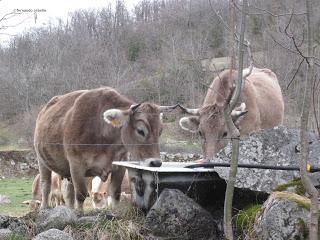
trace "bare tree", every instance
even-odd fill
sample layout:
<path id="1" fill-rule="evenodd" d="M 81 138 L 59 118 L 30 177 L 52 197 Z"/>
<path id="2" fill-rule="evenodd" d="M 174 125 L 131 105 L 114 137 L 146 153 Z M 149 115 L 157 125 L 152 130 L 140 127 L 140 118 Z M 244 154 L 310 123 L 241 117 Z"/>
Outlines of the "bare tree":
<path id="1" fill-rule="evenodd" d="M 307 61 L 307 70 L 305 87 L 304 91 L 304 95 L 303 108 L 301 118 L 301 126 L 300 130 L 301 146 L 302 147 L 301 152 L 300 171 L 302 182 L 307 192 L 311 196 L 310 214 L 309 237 L 310 240 L 318 240 L 318 218 L 319 204 L 318 200 L 319 194 L 317 189 L 315 188 L 307 174 L 307 161 L 309 153 L 308 128 L 309 115 L 311 104 L 311 97 L 312 85 L 315 77 L 314 60 L 314 45 L 313 36 L 314 28 L 312 0 L 306 0 L 307 18 L 307 52 L 308 56 Z"/>
<path id="2" fill-rule="evenodd" d="M 228 179 L 225 197 L 224 210 L 224 230 L 225 238 L 229 240 L 233 240 L 232 217 L 232 203 L 233 199 L 234 187 L 236 179 L 238 163 L 239 153 L 240 132 L 235 125 L 232 120 L 231 113 L 238 101 L 243 87 L 243 82 L 246 77 L 251 73 L 251 71 L 245 76 L 243 76 L 243 61 L 245 48 L 244 39 L 246 23 L 246 16 L 248 1 L 244 0 L 241 15 L 241 21 L 240 36 L 238 50 L 238 75 L 236 81 L 236 85 L 235 90 L 229 102 L 224 110 L 224 116 L 231 139 L 232 145 L 232 154 Z M 231 15 L 231 33 L 233 39 L 235 35 L 234 32 L 234 19 Z M 232 75 L 232 69 L 230 69 L 230 78 Z M 232 56 L 231 61 L 233 62 L 234 56 Z M 234 14 L 233 9 L 232 14 Z M 231 62 L 231 66 L 233 65 Z"/>

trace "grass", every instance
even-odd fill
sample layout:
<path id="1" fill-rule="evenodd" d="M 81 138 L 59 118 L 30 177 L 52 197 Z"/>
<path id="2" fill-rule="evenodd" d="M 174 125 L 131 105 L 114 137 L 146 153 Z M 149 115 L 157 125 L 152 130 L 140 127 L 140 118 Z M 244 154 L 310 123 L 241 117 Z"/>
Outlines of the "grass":
<path id="1" fill-rule="evenodd" d="M 31 149 L 27 148 L 21 148 L 21 146 L 15 145 L 0 145 L 0 152 L 11 151 L 28 151 Z"/>
<path id="2" fill-rule="evenodd" d="M 280 185 L 276 187 L 273 191 L 274 192 L 280 192 L 285 191 L 289 188 L 294 188 L 295 193 L 299 195 L 303 195 L 307 192 L 306 191 L 304 187 L 300 178 L 295 178 L 297 179 L 294 179 L 285 184 Z"/>
<path id="3" fill-rule="evenodd" d="M 133 206 L 128 201 L 122 201 L 114 210 L 106 209 L 107 212 L 111 212 L 117 216 L 117 220 L 106 220 L 102 219 L 92 225 L 77 225 L 69 226 L 64 230 L 72 235 L 74 239 L 84 240 L 87 239 L 115 240 L 142 240 L 144 239 L 139 230 L 143 225 L 145 218 L 144 213 L 140 210 Z"/>
<path id="4" fill-rule="evenodd" d="M 117 219 L 112 221 L 108 220 L 101 220 L 93 225 L 85 226 L 81 225 L 67 226 L 66 232 L 70 233 L 75 239 L 92 239 L 97 238 L 94 236 L 100 236 L 99 239 L 108 240 L 125 240 L 129 239 L 136 240 L 142 240 L 143 238 L 139 231 L 144 222 L 145 217 L 143 212 L 130 204 L 128 201 L 119 202 L 119 206 L 112 210 L 107 208 L 106 211 L 111 212 L 117 216 Z M 33 178 L 20 177 L 22 178 L 16 178 L 0 180 L 0 194 L 8 196 L 11 201 L 11 204 L 0 205 L 0 214 L 18 217 L 23 216 L 30 212 L 29 206 L 22 204 L 23 201 L 31 199 L 31 191 Z M 90 215 L 90 211 L 93 211 L 90 198 L 87 198 L 85 202 L 85 213 Z M 24 240 L 23 236 L 13 235 L 8 239 L 13 240 Z"/>
<path id="5" fill-rule="evenodd" d="M 8 215 L 13 216 L 21 216 L 29 212 L 29 206 L 21 203 L 26 200 L 30 200 L 32 198 L 31 193 L 33 178 L 21 177 L 23 178 L 4 179 L 0 180 L 0 194 L 3 195 L 8 196 L 11 201 L 11 203 L 2 205 L 0 205 L 0 214 Z"/>
<path id="6" fill-rule="evenodd" d="M 261 205 L 260 204 L 256 204 L 254 205 L 248 206 L 248 207 L 240 211 L 239 212 L 236 217 L 236 223 L 237 229 L 243 232 L 247 232 L 252 230 L 254 224 L 255 218 L 257 214 L 261 209 Z"/>

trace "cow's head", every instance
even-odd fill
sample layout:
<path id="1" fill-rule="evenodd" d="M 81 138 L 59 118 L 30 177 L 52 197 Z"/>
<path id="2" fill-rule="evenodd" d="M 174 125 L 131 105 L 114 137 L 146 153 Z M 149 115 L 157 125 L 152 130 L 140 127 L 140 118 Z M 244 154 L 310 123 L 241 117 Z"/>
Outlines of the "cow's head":
<path id="1" fill-rule="evenodd" d="M 31 211 L 35 211 L 39 209 L 40 207 L 41 201 L 39 200 L 25 200 L 27 201 L 23 201 L 22 203 L 28 205 L 29 205 Z"/>
<path id="2" fill-rule="evenodd" d="M 93 192 L 92 195 L 92 204 L 93 208 L 98 209 L 106 208 L 108 205 L 108 196 L 107 192 Z"/>
<path id="3" fill-rule="evenodd" d="M 161 116 L 161 112 L 167 111 L 176 107 L 177 106 L 160 106 L 149 103 L 144 103 L 133 105 L 128 109 L 124 110 L 116 109 L 110 109 L 104 112 L 104 120 L 109 124 L 117 128 L 121 128 L 121 141 L 130 153 L 133 160 L 144 160 L 146 166 L 154 166 L 156 167 L 161 165 L 160 157 L 159 140 L 163 126 Z"/>
<path id="4" fill-rule="evenodd" d="M 190 114 L 193 116 L 184 117 L 180 119 L 180 127 L 185 130 L 189 131 L 193 133 L 198 133 L 202 140 L 202 144 L 204 159 L 208 159 L 213 157 L 217 152 L 227 144 L 228 140 L 228 131 L 226 123 L 224 117 L 224 107 L 226 107 L 222 105 L 214 104 L 205 106 L 199 109 L 188 109 L 182 107 L 185 112 Z M 233 110 L 231 115 L 234 122 L 238 127 L 242 118 L 241 117 L 247 112 L 245 103 L 243 103 L 237 107 Z"/>

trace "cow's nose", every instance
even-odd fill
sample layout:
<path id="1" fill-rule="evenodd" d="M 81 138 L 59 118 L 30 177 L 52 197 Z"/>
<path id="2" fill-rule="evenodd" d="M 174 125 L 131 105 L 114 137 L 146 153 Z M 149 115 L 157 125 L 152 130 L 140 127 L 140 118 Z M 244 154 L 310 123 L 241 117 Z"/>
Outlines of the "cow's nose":
<path id="1" fill-rule="evenodd" d="M 149 158 L 144 161 L 144 165 L 148 167 L 159 167 L 163 164 L 162 163 L 161 159 L 157 158 Z"/>

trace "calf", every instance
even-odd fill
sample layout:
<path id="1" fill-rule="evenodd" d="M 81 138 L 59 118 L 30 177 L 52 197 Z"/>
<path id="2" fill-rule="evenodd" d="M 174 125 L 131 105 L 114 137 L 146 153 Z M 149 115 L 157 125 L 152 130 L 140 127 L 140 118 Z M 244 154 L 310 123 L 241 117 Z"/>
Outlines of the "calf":
<path id="1" fill-rule="evenodd" d="M 97 208 L 99 209 L 104 208 L 111 205 L 110 204 L 111 200 L 108 192 L 110 183 L 110 179 L 109 177 L 107 181 L 103 182 L 100 177 L 95 177 L 92 179 L 91 198 L 93 208 Z M 128 173 L 126 172 L 122 182 L 121 189 L 121 197 L 123 198 L 127 198 L 130 196 L 129 181 Z"/>
<path id="2" fill-rule="evenodd" d="M 60 176 L 56 173 L 52 171 L 51 180 L 51 184 L 50 201 L 50 205 L 54 207 L 56 206 L 63 205 L 64 201 L 63 196 L 61 190 L 61 184 L 62 180 Z M 40 177 L 38 173 L 34 179 L 32 186 L 32 200 L 28 200 L 23 202 L 25 204 L 30 205 L 30 209 L 32 210 L 36 210 L 39 208 L 41 201 Z"/>

